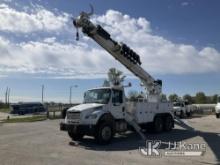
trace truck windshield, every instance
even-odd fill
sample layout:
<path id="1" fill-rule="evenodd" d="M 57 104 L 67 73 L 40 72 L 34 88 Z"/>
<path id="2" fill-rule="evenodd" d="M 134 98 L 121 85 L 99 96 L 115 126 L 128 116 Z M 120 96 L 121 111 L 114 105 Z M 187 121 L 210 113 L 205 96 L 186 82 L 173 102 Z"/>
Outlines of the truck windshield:
<path id="1" fill-rule="evenodd" d="M 107 104 L 109 102 L 111 95 L 111 90 L 109 89 L 93 89 L 95 90 L 90 90 L 85 93 L 84 98 L 84 103 L 96 103 Z"/>

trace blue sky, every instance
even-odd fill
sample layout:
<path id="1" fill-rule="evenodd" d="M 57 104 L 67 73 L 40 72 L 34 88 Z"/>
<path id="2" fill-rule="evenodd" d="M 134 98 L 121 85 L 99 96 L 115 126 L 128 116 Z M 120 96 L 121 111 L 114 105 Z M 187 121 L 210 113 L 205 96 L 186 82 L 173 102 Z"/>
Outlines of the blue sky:
<path id="1" fill-rule="evenodd" d="M 129 0 L 125 1 L 119 0 L 106 1 L 100 0 L 84 0 L 83 2 L 78 0 L 68 1 L 55 0 L 51 1 L 47 0 L 31 1 L 1 0 L 0 6 L 0 100 L 4 101 L 4 94 L 7 86 L 11 88 L 11 100 L 15 102 L 18 101 L 40 101 L 41 97 L 41 85 L 45 84 L 45 101 L 69 102 L 69 86 L 77 84 L 79 88 L 73 89 L 73 102 L 81 101 L 83 93 L 86 89 L 101 85 L 110 67 L 115 67 L 123 71 L 127 76 L 126 82 L 132 82 L 133 86 L 130 90 L 141 90 L 138 79 L 134 77 L 121 65 L 89 38 L 80 33 L 80 42 L 75 42 L 75 30 L 72 26 L 71 21 L 71 17 L 76 17 L 83 10 L 89 10 L 89 4 L 93 4 L 95 10 L 95 14 L 92 18 L 92 22 L 100 24 L 109 31 L 114 39 L 125 42 L 137 52 L 140 56 L 143 64 L 142 67 L 155 77 L 163 80 L 163 92 L 167 94 L 174 93 L 181 95 L 188 93 L 193 95 L 198 91 L 203 91 L 210 95 L 220 92 L 220 24 L 219 19 L 220 13 L 219 9 L 220 3 L 218 0 L 204 0 L 157 0 L 135 1 Z"/>

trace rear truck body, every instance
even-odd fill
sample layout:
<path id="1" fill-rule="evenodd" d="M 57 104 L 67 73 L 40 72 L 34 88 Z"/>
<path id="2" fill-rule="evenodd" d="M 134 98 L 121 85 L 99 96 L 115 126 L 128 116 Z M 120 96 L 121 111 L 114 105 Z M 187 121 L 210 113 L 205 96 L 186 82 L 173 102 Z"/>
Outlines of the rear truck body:
<path id="1" fill-rule="evenodd" d="M 175 115 L 181 118 L 188 117 L 190 117 L 192 114 L 194 110 L 195 109 L 193 105 L 189 105 L 187 101 L 177 101 L 173 103 L 173 110 L 172 110 L 174 114 Z"/>

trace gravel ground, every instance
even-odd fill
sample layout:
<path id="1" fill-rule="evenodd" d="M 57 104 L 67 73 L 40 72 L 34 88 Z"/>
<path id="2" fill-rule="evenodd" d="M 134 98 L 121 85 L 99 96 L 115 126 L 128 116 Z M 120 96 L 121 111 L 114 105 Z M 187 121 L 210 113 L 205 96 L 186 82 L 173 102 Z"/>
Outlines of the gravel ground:
<path id="1" fill-rule="evenodd" d="M 137 134 L 133 133 L 117 136 L 110 145 L 102 146 L 97 145 L 92 138 L 87 137 L 81 142 L 76 143 L 71 141 L 66 132 L 59 131 L 59 122 L 62 120 L 48 120 L 40 122 L 26 123 L 0 124 L 0 165 L 51 165 L 71 165 L 76 164 L 85 165 L 83 164 L 95 165 L 99 164 L 106 165 L 111 165 L 115 164 L 119 165 L 130 164 L 178 164 L 220 164 L 220 120 L 216 119 L 214 115 L 209 115 L 211 116 L 198 117 L 185 120 L 198 131 L 188 131 L 176 126 L 174 130 L 169 133 L 156 134 L 147 134 L 147 138 L 151 140 L 160 140 L 164 143 L 171 141 L 183 141 L 187 143 L 206 143 L 206 151 L 204 156 L 194 157 L 172 157 L 164 156 L 157 158 L 151 157 L 151 158 L 142 156 L 139 151 L 139 147 L 144 147 L 145 143 L 140 138 Z M 165 147 L 162 145 L 159 150 L 163 152 Z"/>

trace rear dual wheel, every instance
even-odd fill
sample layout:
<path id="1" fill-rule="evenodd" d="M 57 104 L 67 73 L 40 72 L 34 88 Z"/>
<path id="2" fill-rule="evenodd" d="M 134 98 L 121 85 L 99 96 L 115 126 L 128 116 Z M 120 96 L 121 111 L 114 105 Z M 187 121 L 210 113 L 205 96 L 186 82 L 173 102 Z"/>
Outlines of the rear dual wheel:
<path id="1" fill-rule="evenodd" d="M 155 133 L 159 133 L 163 131 L 163 130 L 166 131 L 171 131 L 173 127 L 174 122 L 172 116 L 168 115 L 166 116 L 159 116 L 155 117 L 153 124 L 153 129 Z"/>
<path id="2" fill-rule="evenodd" d="M 169 115 L 165 117 L 164 122 L 164 130 L 167 131 L 171 131 L 173 127 L 174 122 L 172 117 Z"/>
<path id="3" fill-rule="evenodd" d="M 153 124 L 153 129 L 155 133 L 159 133 L 162 132 L 163 128 L 163 120 L 161 116 L 156 116 L 158 117 L 155 117 Z"/>

